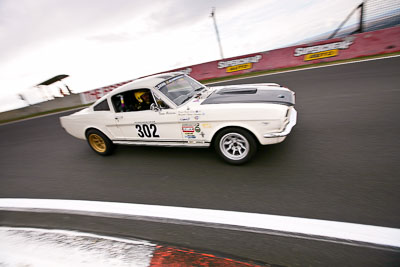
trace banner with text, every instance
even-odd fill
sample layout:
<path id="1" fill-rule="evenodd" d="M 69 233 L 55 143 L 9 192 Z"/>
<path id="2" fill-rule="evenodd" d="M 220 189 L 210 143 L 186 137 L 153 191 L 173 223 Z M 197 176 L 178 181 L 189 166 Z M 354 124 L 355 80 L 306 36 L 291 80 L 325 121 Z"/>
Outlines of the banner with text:
<path id="1" fill-rule="evenodd" d="M 400 26 L 390 28 L 376 31 L 357 34 L 346 37 L 305 44 L 273 50 L 256 53 L 214 61 L 185 67 L 167 71 L 181 71 L 200 81 L 210 79 L 231 76 L 239 74 L 269 70 L 287 68 L 311 64 L 356 58 L 366 56 L 381 54 L 391 53 L 400 51 Z M 81 94 L 82 103 L 88 103 L 93 102 L 112 90 L 131 81 L 124 82 L 96 89 Z"/>

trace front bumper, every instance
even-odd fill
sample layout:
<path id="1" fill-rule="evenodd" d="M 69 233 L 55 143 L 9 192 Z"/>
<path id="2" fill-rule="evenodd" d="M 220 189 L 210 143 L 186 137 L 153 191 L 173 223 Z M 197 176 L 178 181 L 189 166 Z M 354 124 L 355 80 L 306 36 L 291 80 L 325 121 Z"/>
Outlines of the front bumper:
<path id="1" fill-rule="evenodd" d="M 263 137 L 266 138 L 284 137 L 288 135 L 296 124 L 297 120 L 297 112 L 294 108 L 291 110 L 289 122 L 283 130 L 284 131 L 273 133 L 264 134 Z"/>

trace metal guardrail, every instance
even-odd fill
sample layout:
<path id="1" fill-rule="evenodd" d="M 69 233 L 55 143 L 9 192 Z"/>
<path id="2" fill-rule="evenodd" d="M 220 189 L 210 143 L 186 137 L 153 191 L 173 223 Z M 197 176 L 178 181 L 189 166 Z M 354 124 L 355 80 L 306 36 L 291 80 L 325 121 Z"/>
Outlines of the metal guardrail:
<path id="1" fill-rule="evenodd" d="M 400 0 L 365 0 L 353 9 L 343 21 L 328 38 L 329 39 L 336 37 L 342 37 L 356 33 L 368 32 L 387 28 L 400 25 Z"/>

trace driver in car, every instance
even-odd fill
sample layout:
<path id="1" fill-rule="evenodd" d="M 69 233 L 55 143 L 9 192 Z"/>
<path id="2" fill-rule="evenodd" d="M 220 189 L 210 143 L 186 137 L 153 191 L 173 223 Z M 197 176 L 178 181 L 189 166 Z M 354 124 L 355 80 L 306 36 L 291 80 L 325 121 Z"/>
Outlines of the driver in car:
<path id="1" fill-rule="evenodd" d="M 138 103 L 135 104 L 136 111 L 137 110 L 149 110 L 152 103 L 151 101 L 150 92 L 148 91 L 138 91 L 136 92 L 135 93 L 135 98 L 137 99 Z"/>

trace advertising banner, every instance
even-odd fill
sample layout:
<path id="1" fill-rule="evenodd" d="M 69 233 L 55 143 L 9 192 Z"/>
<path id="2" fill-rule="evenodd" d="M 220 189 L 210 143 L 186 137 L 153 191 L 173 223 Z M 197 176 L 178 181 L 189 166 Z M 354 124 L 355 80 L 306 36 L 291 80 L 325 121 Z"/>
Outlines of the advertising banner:
<path id="1" fill-rule="evenodd" d="M 225 77 L 240 74 L 293 67 L 324 62 L 349 59 L 380 54 L 391 53 L 400 51 L 400 26 L 380 30 L 356 34 L 342 38 L 338 38 L 311 43 L 298 45 L 279 49 L 261 52 L 209 62 L 185 67 L 167 71 L 165 72 L 177 71 L 181 71 L 200 81 L 215 78 Z M 81 94 L 82 103 L 88 103 L 93 102 L 110 91 L 130 81 L 105 87 L 86 92 Z"/>
<path id="2" fill-rule="evenodd" d="M 373 55 L 396 52 L 400 51 L 400 26 L 376 31 L 357 34 L 345 37 L 289 47 L 252 54 L 189 66 L 182 69 L 173 70 L 184 70 L 197 80 L 203 80 L 259 71 L 270 70 L 293 67 L 311 64 L 341 60 Z"/>

